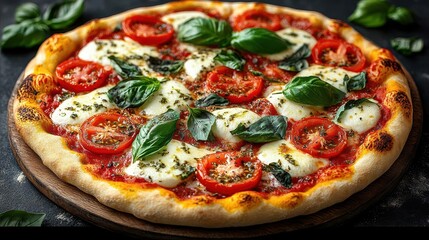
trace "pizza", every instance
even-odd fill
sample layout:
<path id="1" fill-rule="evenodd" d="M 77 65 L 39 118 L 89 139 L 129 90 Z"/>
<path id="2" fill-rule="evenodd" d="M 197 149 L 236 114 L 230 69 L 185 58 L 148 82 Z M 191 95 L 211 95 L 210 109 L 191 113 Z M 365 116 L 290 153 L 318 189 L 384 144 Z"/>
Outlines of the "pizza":
<path id="1" fill-rule="evenodd" d="M 212 228 L 247 226 L 279 221 L 316 212 L 343 201 L 366 187 L 389 169 L 403 149 L 413 123 L 413 110 L 407 72 L 388 49 L 378 47 L 342 21 L 331 19 L 319 13 L 260 3 L 242 3 L 181 1 L 156 6 L 134 9 L 106 18 L 93 20 L 69 32 L 55 34 L 46 40 L 26 68 L 14 102 L 13 115 L 19 133 L 44 164 L 63 181 L 94 197 L 103 205 L 154 223 Z"/>

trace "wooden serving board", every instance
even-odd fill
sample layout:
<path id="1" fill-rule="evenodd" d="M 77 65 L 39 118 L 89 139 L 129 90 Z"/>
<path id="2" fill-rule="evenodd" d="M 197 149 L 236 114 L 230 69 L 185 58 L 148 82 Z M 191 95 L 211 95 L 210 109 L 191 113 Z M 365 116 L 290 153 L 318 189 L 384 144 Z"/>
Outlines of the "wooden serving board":
<path id="1" fill-rule="evenodd" d="M 421 135 L 423 123 L 423 113 L 421 100 L 415 83 L 408 73 L 414 110 L 413 126 L 403 151 L 397 160 L 386 173 L 363 190 L 353 195 L 346 200 L 333 206 L 310 215 L 297 217 L 277 222 L 248 227 L 210 229 L 157 224 L 138 219 L 130 214 L 117 211 L 101 204 L 93 197 L 81 191 L 77 188 L 60 180 L 56 175 L 43 165 L 40 158 L 26 144 L 17 132 L 12 114 L 12 108 L 18 87 L 23 81 L 22 74 L 16 84 L 8 105 L 8 127 L 10 144 L 17 162 L 24 173 L 36 188 L 52 201 L 74 215 L 97 226 L 128 235 L 155 238 L 193 237 L 202 238 L 221 238 L 254 237 L 291 232 L 297 230 L 326 227 L 341 223 L 353 217 L 388 193 L 397 185 L 412 159 L 414 158 Z"/>

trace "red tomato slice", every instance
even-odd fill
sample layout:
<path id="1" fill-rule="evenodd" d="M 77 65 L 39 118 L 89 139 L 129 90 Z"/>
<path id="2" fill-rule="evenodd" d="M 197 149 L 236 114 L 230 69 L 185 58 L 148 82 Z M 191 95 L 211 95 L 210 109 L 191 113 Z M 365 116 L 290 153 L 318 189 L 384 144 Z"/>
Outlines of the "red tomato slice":
<path id="1" fill-rule="evenodd" d="M 138 42 L 143 45 L 150 45 L 154 46 L 159 45 L 168 41 L 173 37 L 174 33 L 174 29 L 171 25 L 166 23 L 162 21 L 157 17 L 149 15 L 134 15 L 127 18 L 122 22 L 122 26 L 123 30 L 127 36 Z"/>
<path id="2" fill-rule="evenodd" d="M 241 103 L 248 102 L 261 94 L 263 87 L 263 77 L 256 76 L 249 72 L 243 72 L 234 70 L 224 66 L 220 66 L 208 74 L 207 79 L 206 86 L 210 92 L 214 92 L 219 95 L 227 99 L 232 103 Z"/>
<path id="3" fill-rule="evenodd" d="M 292 143 L 299 149 L 315 157 L 330 158 L 339 155 L 343 151 L 347 144 L 347 137 L 346 133 L 342 128 L 326 118 L 314 117 L 309 117 L 300 120 L 293 124 L 291 133 Z"/>
<path id="4" fill-rule="evenodd" d="M 56 71 L 56 77 L 60 86 L 70 91 L 77 92 L 91 91 L 96 89 L 104 85 L 111 71 L 106 70 L 103 66 L 97 63 L 82 60 L 78 59 L 70 59 L 63 62 L 57 66 Z"/>
<path id="5" fill-rule="evenodd" d="M 281 18 L 275 14 L 269 13 L 261 9 L 250 9 L 241 14 L 234 19 L 232 23 L 232 26 L 235 31 L 240 31 L 247 28 L 265 28 L 272 31 L 276 31 L 282 28 L 281 22 Z"/>
<path id="6" fill-rule="evenodd" d="M 358 47 L 354 45 L 339 39 L 323 39 L 318 41 L 312 50 L 312 57 L 315 63 L 330 66 L 334 66 L 341 67 L 348 71 L 358 72 L 362 71 L 365 66 L 366 60 L 362 52 Z"/>
<path id="7" fill-rule="evenodd" d="M 238 152 L 221 152 L 212 154 L 206 156 L 199 161 L 197 165 L 197 179 L 211 192 L 219 193 L 225 195 L 231 195 L 238 192 L 252 189 L 259 183 L 262 175 L 262 163 L 255 157 L 245 156 Z"/>
<path id="8" fill-rule="evenodd" d="M 131 145 L 138 131 L 137 127 L 132 123 L 130 119 L 120 114 L 105 112 L 93 116 L 85 121 L 81 126 L 79 134 L 79 141 L 84 148 L 92 152 L 100 154 L 115 154 L 120 153 Z"/>
<path id="9" fill-rule="evenodd" d="M 278 115 L 277 111 L 271 102 L 270 102 L 265 98 L 258 98 L 248 104 L 248 109 L 260 115 L 260 116 L 277 115 Z"/>

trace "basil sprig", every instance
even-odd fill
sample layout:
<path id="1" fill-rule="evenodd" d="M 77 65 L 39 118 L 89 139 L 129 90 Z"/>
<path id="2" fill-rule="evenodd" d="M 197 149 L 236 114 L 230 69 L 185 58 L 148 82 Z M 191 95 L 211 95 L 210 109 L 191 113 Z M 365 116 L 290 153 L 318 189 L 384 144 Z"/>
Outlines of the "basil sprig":
<path id="1" fill-rule="evenodd" d="M 55 29 L 63 29 L 68 27 L 72 24 L 82 15 L 84 8 L 84 0 L 63 0 L 65 1 L 54 3 L 53 5 L 49 5 L 43 15 L 43 20 L 50 28 Z"/>
<path id="2" fill-rule="evenodd" d="M 421 52 L 424 46 L 424 43 L 422 38 L 413 37 L 411 38 L 396 38 L 391 40 L 391 46 L 398 52 L 402 54 L 407 56 L 411 55 L 415 53 Z"/>
<path id="3" fill-rule="evenodd" d="M 129 79 L 129 78 L 142 75 L 142 73 L 139 67 L 138 66 L 127 62 L 120 59 L 115 56 L 112 55 L 108 57 L 111 62 L 112 66 L 118 74 L 119 75 L 124 79 Z"/>
<path id="4" fill-rule="evenodd" d="M 286 85 L 283 91 L 284 96 L 291 101 L 303 104 L 326 107 L 334 105 L 340 102 L 345 96 L 347 94 L 339 90 L 333 86 L 322 80 L 316 76 L 307 76 L 305 77 L 296 77 L 290 82 Z"/>
<path id="5" fill-rule="evenodd" d="M 414 22 L 414 18 L 413 14 L 409 9 L 404 7 L 400 7 L 392 6 L 389 10 L 387 15 L 389 19 L 390 19 L 399 23 L 403 25 L 409 25 L 413 23 Z"/>
<path id="6" fill-rule="evenodd" d="M 280 52 L 285 50 L 294 45 L 274 32 L 263 28 L 248 28 L 238 32 L 234 32 L 232 35 L 231 45 L 236 49 L 253 53 L 260 54 L 272 54 Z"/>
<path id="7" fill-rule="evenodd" d="M 119 108 L 137 107 L 141 106 L 150 96 L 160 88 L 160 82 L 156 78 L 152 78 L 143 76 L 136 76 L 127 80 L 119 82 L 119 83 L 108 91 L 107 95 L 109 99 L 116 104 Z"/>
<path id="8" fill-rule="evenodd" d="M 297 72 L 302 70 L 308 67 L 309 65 L 306 59 L 307 58 L 311 55 L 311 51 L 308 45 L 307 44 L 303 44 L 293 55 L 279 62 L 279 68 L 280 68 L 287 71 L 292 71 Z"/>
<path id="9" fill-rule="evenodd" d="M 264 170 L 272 173 L 273 175 L 282 185 L 283 186 L 287 188 L 291 188 L 292 186 L 292 179 L 290 174 L 283 169 L 281 168 L 279 164 L 275 162 L 271 162 L 270 164 L 266 165 L 263 166 Z"/>
<path id="10" fill-rule="evenodd" d="M 366 98 L 362 98 L 360 99 L 354 100 L 350 100 L 348 101 L 339 108 L 336 113 L 334 120 L 339 123 L 341 123 L 341 118 L 345 111 L 351 109 L 360 105 L 366 102 L 376 104 L 376 103 Z"/>
<path id="11" fill-rule="evenodd" d="M 226 99 L 214 93 L 212 93 L 204 97 L 199 99 L 195 101 L 195 106 L 200 107 L 206 107 L 215 105 L 216 106 L 225 106 L 229 104 L 229 101 Z"/>
<path id="12" fill-rule="evenodd" d="M 179 72 L 183 67 L 184 63 L 184 61 L 178 60 L 165 60 L 155 57 L 149 56 L 148 61 L 148 66 L 153 70 L 160 73 L 165 74 L 171 74 Z"/>
<path id="13" fill-rule="evenodd" d="M 195 17 L 197 18 L 192 18 L 183 23 L 179 25 L 178 30 L 178 40 L 182 42 L 205 46 L 209 46 L 226 47 L 230 45 L 230 40 L 232 33 L 232 29 L 230 25 L 226 21 L 209 18 Z"/>
<path id="14" fill-rule="evenodd" d="M 230 132 L 231 134 L 239 137 L 239 138 L 252 143 L 263 143 L 283 139 L 285 135 L 287 126 L 287 122 L 286 117 L 282 116 L 265 116 L 260 119 L 248 127 L 241 123 L 237 127 L 237 128 Z"/>
<path id="15" fill-rule="evenodd" d="M 33 213 L 20 210 L 9 210 L 11 211 L 7 211 L 0 214 L 0 227 L 40 227 L 46 215 L 47 214 L 41 213 Z"/>
<path id="16" fill-rule="evenodd" d="M 244 58 L 237 52 L 230 49 L 226 50 L 223 50 L 216 55 L 214 59 L 216 61 L 220 63 L 229 68 L 240 71 L 242 70 L 246 62 Z"/>
<path id="17" fill-rule="evenodd" d="M 173 134 L 176 129 L 176 123 L 180 117 L 180 113 L 171 109 L 167 110 L 169 111 L 155 117 L 149 121 L 141 128 L 139 133 L 135 139 L 132 144 L 132 150 L 133 162 L 140 160 L 145 157 L 154 154 L 158 152 L 171 141 Z"/>
<path id="18" fill-rule="evenodd" d="M 192 135 L 195 140 L 199 140 L 204 141 L 211 140 L 213 139 L 212 130 L 211 132 L 212 127 L 216 120 L 215 116 L 211 113 L 205 110 L 196 108 L 192 108 L 188 107 L 189 113 L 188 119 L 187 122 L 187 126 Z"/>
<path id="19" fill-rule="evenodd" d="M 344 84 L 346 85 L 347 91 L 352 91 L 361 90 L 365 88 L 366 84 L 366 73 L 364 72 L 360 72 L 360 73 L 350 78 L 348 75 L 345 75 L 344 80 Z"/>
<path id="20" fill-rule="evenodd" d="M 15 21 L 16 23 L 20 23 L 26 20 L 40 20 L 41 15 L 40 10 L 40 9 L 37 4 L 29 2 L 28 3 L 24 3 L 17 7 L 17 8 L 15 12 Z"/>

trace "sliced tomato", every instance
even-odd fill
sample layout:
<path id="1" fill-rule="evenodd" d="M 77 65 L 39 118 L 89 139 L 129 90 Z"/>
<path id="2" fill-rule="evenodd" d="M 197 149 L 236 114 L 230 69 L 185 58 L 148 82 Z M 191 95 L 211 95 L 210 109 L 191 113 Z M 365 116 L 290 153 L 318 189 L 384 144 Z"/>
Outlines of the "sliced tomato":
<path id="1" fill-rule="evenodd" d="M 260 116 L 277 115 L 278 115 L 277 111 L 271 102 L 270 102 L 265 98 L 257 98 L 248 104 L 248 109 L 260 115 Z"/>
<path id="2" fill-rule="evenodd" d="M 56 77 L 60 86 L 70 91 L 77 92 L 91 91 L 104 85 L 111 71 L 107 70 L 101 65 L 97 63 L 86 61 L 79 59 L 70 59 L 63 62 L 57 66 L 56 71 Z"/>
<path id="3" fill-rule="evenodd" d="M 159 45 L 168 41 L 172 38 L 174 34 L 174 30 L 173 26 L 169 24 L 164 22 L 157 17 L 149 15 L 135 15 L 128 17 L 122 22 L 122 26 L 123 30 L 127 36 L 138 42 L 143 45 L 150 45 L 154 46 Z"/>
<path id="4" fill-rule="evenodd" d="M 275 14 L 269 13 L 262 9 L 250 9 L 237 16 L 232 22 L 232 26 L 235 31 L 240 31 L 247 28 L 265 28 L 272 31 L 276 31 L 282 29 L 281 20 L 279 16 Z"/>
<path id="5" fill-rule="evenodd" d="M 330 158 L 339 155 L 345 148 L 347 144 L 347 136 L 345 131 L 338 125 L 328 119 L 319 117 L 309 117 L 300 120 L 293 124 L 291 134 L 292 143 L 299 149 L 315 157 Z"/>
<path id="6" fill-rule="evenodd" d="M 337 39 L 323 39 L 318 41 L 312 50 L 312 57 L 315 63 L 330 66 L 335 66 L 344 68 L 346 70 L 357 72 L 362 71 L 365 66 L 366 59 L 362 52 L 358 47 L 343 40 Z"/>
<path id="7" fill-rule="evenodd" d="M 197 165 L 197 178 L 210 192 L 219 193 L 225 195 L 231 195 L 238 192 L 252 189 L 259 183 L 262 175 L 262 164 L 256 157 L 252 157 L 245 155 L 237 151 L 231 152 L 220 152 L 208 155 L 200 160 Z"/>
<path id="8" fill-rule="evenodd" d="M 207 79 L 206 86 L 209 92 L 214 92 L 219 95 L 226 98 L 232 103 L 243 103 L 248 102 L 260 95 L 262 91 L 263 87 L 263 78 L 259 76 L 256 76 L 249 72 L 239 71 L 234 70 L 224 66 L 219 66 L 207 75 Z"/>
<path id="9" fill-rule="evenodd" d="M 84 148 L 92 152 L 100 154 L 116 154 L 122 152 L 131 145 L 138 132 L 137 128 L 129 118 L 117 113 L 104 112 L 93 116 L 86 120 L 81 126 L 79 133 L 79 141 Z"/>

